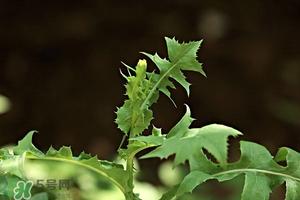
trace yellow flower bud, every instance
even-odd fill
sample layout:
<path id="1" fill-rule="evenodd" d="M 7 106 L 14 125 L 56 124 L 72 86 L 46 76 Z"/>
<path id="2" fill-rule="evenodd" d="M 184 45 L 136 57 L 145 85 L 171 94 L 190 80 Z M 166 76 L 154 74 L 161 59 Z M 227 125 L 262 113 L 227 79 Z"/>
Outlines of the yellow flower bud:
<path id="1" fill-rule="evenodd" d="M 140 59 L 138 62 L 137 66 L 138 66 L 142 67 L 146 69 L 147 65 L 147 63 L 145 59 Z"/>

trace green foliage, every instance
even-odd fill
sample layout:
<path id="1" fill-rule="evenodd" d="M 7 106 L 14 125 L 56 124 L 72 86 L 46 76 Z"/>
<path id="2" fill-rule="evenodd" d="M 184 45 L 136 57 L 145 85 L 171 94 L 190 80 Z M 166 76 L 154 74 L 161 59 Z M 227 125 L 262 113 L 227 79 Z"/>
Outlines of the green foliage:
<path id="1" fill-rule="evenodd" d="M 167 43 L 168 53 L 170 61 L 160 58 L 157 54 L 153 55 L 146 53 L 142 53 L 147 56 L 156 64 L 159 69 L 159 74 L 153 72 L 151 73 L 146 73 L 147 64 L 145 60 L 140 60 L 135 69 L 125 65 L 128 68 L 129 76 L 122 74 L 128 83 L 125 85 L 126 89 L 126 94 L 129 99 L 125 101 L 123 106 L 116 111 L 117 117 L 116 122 L 121 130 L 126 134 L 130 131 L 131 138 L 141 134 L 150 124 L 152 118 L 152 111 L 148 108 L 158 99 L 159 91 L 161 91 L 171 99 L 171 95 L 168 87 L 175 89 L 174 84 L 170 81 L 170 77 L 184 87 L 189 96 L 189 89 L 190 83 L 187 82 L 181 70 L 186 70 L 198 72 L 206 75 L 202 69 L 202 65 L 196 60 L 196 53 L 200 46 L 201 42 L 192 42 L 185 44 L 180 44 L 174 39 L 165 38 Z M 130 70 L 135 72 L 135 76 L 131 75 Z"/>
<path id="2" fill-rule="evenodd" d="M 228 138 L 243 135 L 238 130 L 224 125 L 216 124 L 207 125 L 200 128 L 189 128 L 194 120 L 191 116 L 191 112 L 187 104 L 185 114 L 177 124 L 167 133 L 163 133 L 162 129 L 152 126 L 152 134 L 147 136 L 142 134 L 151 124 L 153 113 L 150 108 L 153 103 L 157 102 L 160 92 L 164 93 L 174 103 L 171 97 L 171 90 L 176 88 L 172 81 L 178 82 L 185 90 L 189 97 L 190 85 L 183 73 L 184 70 L 194 71 L 206 76 L 201 65 L 197 60 L 197 52 L 200 47 L 201 41 L 185 43 L 179 43 L 175 39 L 165 38 L 168 52 L 168 59 L 163 59 L 156 54 L 141 53 L 150 59 L 158 68 L 159 72 L 147 72 L 147 60 L 139 60 L 135 69 L 125 64 L 127 71 L 127 76 L 121 70 L 121 74 L 127 82 L 125 85 L 127 98 L 124 103 L 116 112 L 117 117 L 115 121 L 119 129 L 125 134 L 118 150 L 120 158 L 124 159 L 125 165 L 114 162 L 100 160 L 95 156 L 82 152 L 79 156 L 73 156 L 70 147 L 63 146 L 58 151 L 51 146 L 45 154 L 32 145 L 32 137 L 35 131 L 29 132 L 18 144 L 11 153 L 6 149 L 0 149 L 0 169 L 2 173 L 18 177 L 23 180 L 27 180 L 26 174 L 24 170 L 24 163 L 26 159 L 45 161 L 58 161 L 83 167 L 106 178 L 121 190 L 126 200 L 140 200 L 139 195 L 134 192 L 134 158 L 137 153 L 147 148 L 154 147 L 152 151 L 141 157 L 143 159 L 155 157 L 163 159 L 174 155 L 173 167 L 189 162 L 189 172 L 179 184 L 175 185 L 162 195 L 161 200 L 179 199 L 182 195 L 191 192 L 197 187 L 208 180 L 215 179 L 220 182 L 231 180 L 241 174 L 245 176 L 244 186 L 241 197 L 244 200 L 250 200 L 254 199 L 267 200 L 275 187 L 286 184 L 286 200 L 296 200 L 300 198 L 300 172 L 299 167 L 300 153 L 286 147 L 280 148 L 274 158 L 266 148 L 256 143 L 240 141 L 241 157 L 237 162 L 227 163 Z M 209 152 L 217 161 L 210 160 L 205 152 Z M 122 147 L 127 137 L 128 143 L 125 148 Z M 279 165 L 283 162 L 287 163 L 286 166 Z"/>
<path id="3" fill-rule="evenodd" d="M 171 194 L 166 195 L 161 199 L 171 199 L 171 197 L 179 197 L 185 193 L 190 192 L 197 186 L 210 179 L 216 179 L 220 182 L 230 180 L 241 174 L 245 174 L 245 182 L 242 194 L 242 199 L 245 200 L 260 199 L 265 200 L 269 199 L 269 196 L 273 189 L 286 182 L 286 200 L 294 200 L 299 199 L 300 185 L 300 177 L 299 164 L 300 154 L 288 148 L 284 147 L 279 150 L 274 158 L 270 154 L 266 148 L 258 144 L 251 142 L 241 141 L 241 157 L 237 162 L 229 163 L 226 168 L 219 167 L 219 166 L 211 161 L 200 151 L 197 155 L 193 155 L 189 161 L 191 171 L 183 180 L 179 185 L 173 186 Z M 279 165 L 278 162 L 284 162 L 288 163 L 286 167 Z"/>
<path id="4" fill-rule="evenodd" d="M 230 136 L 237 136 L 242 134 L 240 132 L 232 128 L 222 125 L 214 124 L 205 126 L 201 128 L 197 128 L 189 129 L 192 119 L 190 116 L 190 111 L 187 106 L 187 111 L 185 115 L 175 127 L 167 134 L 167 138 L 162 144 L 162 145 L 146 155 L 141 158 L 155 157 L 166 158 L 173 154 L 175 154 L 174 164 L 175 166 L 188 160 L 199 153 L 199 150 L 203 148 L 207 149 L 220 163 L 221 167 L 225 168 L 227 159 L 227 138 Z"/>

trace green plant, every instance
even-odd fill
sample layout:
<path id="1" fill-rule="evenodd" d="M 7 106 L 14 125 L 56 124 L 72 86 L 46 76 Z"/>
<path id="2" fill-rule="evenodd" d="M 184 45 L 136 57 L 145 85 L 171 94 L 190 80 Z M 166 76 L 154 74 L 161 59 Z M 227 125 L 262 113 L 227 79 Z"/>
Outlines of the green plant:
<path id="1" fill-rule="evenodd" d="M 244 141 L 240 141 L 241 157 L 237 162 L 227 163 L 228 136 L 234 137 L 243 134 L 233 128 L 223 125 L 213 124 L 198 128 L 189 128 L 193 120 L 189 107 L 186 104 L 186 113 L 176 125 L 166 134 L 162 133 L 161 129 L 153 126 L 151 135 L 143 135 L 144 131 L 149 128 L 153 115 L 150 106 L 158 100 L 160 92 L 164 93 L 175 104 L 172 99 L 170 90 L 175 88 L 171 79 L 183 87 L 189 96 L 189 89 L 190 83 L 186 81 L 185 77 L 182 71 L 187 70 L 205 74 L 200 63 L 196 59 L 197 52 L 200 47 L 201 41 L 180 44 L 175 39 L 165 38 L 167 46 L 169 60 L 163 59 L 156 54 L 141 53 L 151 59 L 160 71 L 147 72 L 147 60 L 139 60 L 135 69 L 125 64 L 128 74 L 121 73 L 127 82 L 125 85 L 127 98 L 122 107 L 118 108 L 116 112 L 117 117 L 115 121 L 124 135 L 118 150 L 119 157 L 125 160 L 125 165 L 112 161 L 99 160 L 97 156 L 92 156 L 83 152 L 78 156 L 73 156 L 71 148 L 64 146 L 57 150 L 52 147 L 45 153 L 37 149 L 32 143 L 32 136 L 37 131 L 31 131 L 14 147 L 12 152 L 4 148 L 0 149 L 0 169 L 2 173 L 18 177 L 22 180 L 27 180 L 24 168 L 25 159 L 38 160 L 42 162 L 53 161 L 59 161 L 83 167 L 105 177 L 122 191 L 126 200 L 139 200 L 139 195 L 134 192 L 134 159 L 136 154 L 148 148 L 155 148 L 142 157 L 143 159 L 155 157 L 166 158 L 174 154 L 173 168 L 188 161 L 190 171 L 179 184 L 173 186 L 169 191 L 162 195 L 161 200 L 177 199 L 187 192 L 192 192 L 194 188 L 210 179 L 216 179 L 220 182 L 230 180 L 241 174 L 245 174 L 245 181 L 241 197 L 245 200 L 259 199 L 263 200 L 268 199 L 273 188 L 286 183 L 286 200 L 295 200 L 300 198 L 300 173 L 299 166 L 300 154 L 292 149 L 285 147 L 280 148 L 274 158 L 266 148 L 256 143 Z M 204 148 L 215 158 L 216 162 L 211 161 L 203 150 Z M 128 142 L 126 148 L 122 148 L 126 138 Z M 286 166 L 279 165 L 285 161 Z"/>

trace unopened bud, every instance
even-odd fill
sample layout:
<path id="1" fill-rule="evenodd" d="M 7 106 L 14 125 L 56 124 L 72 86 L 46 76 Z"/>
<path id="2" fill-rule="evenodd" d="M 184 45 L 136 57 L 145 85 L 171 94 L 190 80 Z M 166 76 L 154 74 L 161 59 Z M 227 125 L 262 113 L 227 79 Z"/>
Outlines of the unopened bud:
<path id="1" fill-rule="evenodd" d="M 140 59 L 138 62 L 137 66 L 138 66 L 142 67 L 146 69 L 147 65 L 147 63 L 145 59 Z"/>

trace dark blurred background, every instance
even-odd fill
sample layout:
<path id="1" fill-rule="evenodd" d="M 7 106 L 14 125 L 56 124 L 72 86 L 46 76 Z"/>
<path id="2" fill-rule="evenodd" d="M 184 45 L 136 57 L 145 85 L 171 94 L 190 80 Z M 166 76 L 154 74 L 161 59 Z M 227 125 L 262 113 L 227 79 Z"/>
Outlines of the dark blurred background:
<path id="1" fill-rule="evenodd" d="M 274 154 L 279 146 L 288 146 L 300 152 L 300 127 L 300 0 L 256 0 L 234 1 L 209 0 L 137 1 L 37 1 L 28 1 L 0 1 L 0 94 L 10 99 L 10 109 L 0 115 L 0 123 L 1 145 L 15 143 L 31 130 L 39 130 L 39 134 L 35 135 L 34 142 L 39 148 L 45 150 L 52 144 L 56 149 L 63 145 L 71 146 L 76 155 L 84 150 L 93 154 L 98 154 L 100 159 L 108 159 L 114 154 L 122 137 L 121 133 L 114 122 L 116 107 L 122 105 L 125 98 L 124 80 L 118 69 L 126 70 L 121 61 L 133 67 L 140 58 L 145 58 L 139 52 L 159 53 L 163 58 L 167 56 L 164 36 L 175 37 L 180 41 L 187 41 L 204 39 L 198 57 L 204 68 L 207 78 L 195 73 L 185 73 L 192 84 L 190 99 L 179 85 L 172 95 L 177 104 L 177 108 L 163 95 L 153 107 L 155 119 L 151 122 L 157 127 L 162 127 L 166 133 L 182 116 L 185 111 L 184 103 L 189 104 L 192 110 L 192 116 L 198 120 L 193 123 L 194 127 L 216 122 L 235 127 L 244 133 L 242 139 L 254 141 L 264 145 Z"/>

